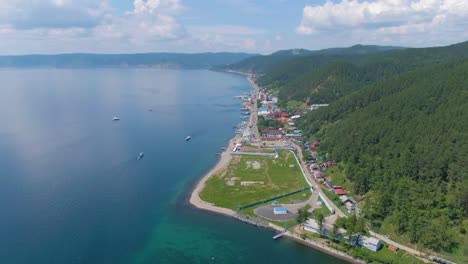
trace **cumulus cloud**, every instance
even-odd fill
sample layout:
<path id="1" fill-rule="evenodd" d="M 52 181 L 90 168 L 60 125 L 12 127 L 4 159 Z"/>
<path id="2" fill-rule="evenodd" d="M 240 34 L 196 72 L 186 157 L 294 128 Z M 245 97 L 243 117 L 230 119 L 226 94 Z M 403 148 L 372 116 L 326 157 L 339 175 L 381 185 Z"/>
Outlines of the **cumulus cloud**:
<path id="1" fill-rule="evenodd" d="M 179 21 L 176 16 L 181 7 L 179 0 L 134 0 L 134 10 L 126 13 L 122 16 L 118 17 L 112 17 L 109 22 L 98 26 L 94 30 L 95 35 L 110 38 L 126 38 L 133 43 L 140 43 L 148 41 L 163 40 L 172 40 L 182 38 L 185 34 L 185 28 Z"/>
<path id="2" fill-rule="evenodd" d="M 21 29 L 44 28 L 63 28 L 80 27 L 89 28 L 97 25 L 102 21 L 109 10 L 109 5 L 107 0 L 82 0 L 78 1 L 66 0 L 9 0 L 0 2 L 0 25 L 7 25 L 13 28 Z"/>
<path id="3" fill-rule="evenodd" d="M 343 0 L 339 2 L 328 1 L 321 5 L 306 5 L 303 10 L 302 21 L 296 29 L 297 34 L 307 35 L 340 34 L 347 33 L 348 37 L 356 39 L 377 39 L 390 35 L 399 38 L 404 42 L 416 43 L 422 39 L 414 36 L 414 34 L 420 34 L 432 39 L 447 40 L 452 41 L 465 34 L 468 27 L 468 1 L 464 0 L 377 0 L 373 1 L 351 0 Z"/>
<path id="4" fill-rule="evenodd" d="M 13 46 L 15 42 L 23 44 L 32 40 L 37 41 L 36 49 L 41 44 L 55 51 L 55 47 L 72 47 L 75 42 L 73 50 L 82 49 L 86 46 L 91 47 L 99 47 L 105 42 L 109 50 L 118 45 L 123 50 L 149 50 L 156 42 L 176 40 L 184 37 L 186 33 L 183 25 L 179 20 L 180 13 L 183 8 L 179 0 L 134 0 L 133 9 L 120 15 L 113 14 L 108 0 L 10 0 L 0 4 L 0 37 L 3 41 L 0 46 L 6 48 Z M 107 50 L 95 50 L 101 52 L 107 52 Z M 69 51 L 63 48 L 58 50 Z"/>

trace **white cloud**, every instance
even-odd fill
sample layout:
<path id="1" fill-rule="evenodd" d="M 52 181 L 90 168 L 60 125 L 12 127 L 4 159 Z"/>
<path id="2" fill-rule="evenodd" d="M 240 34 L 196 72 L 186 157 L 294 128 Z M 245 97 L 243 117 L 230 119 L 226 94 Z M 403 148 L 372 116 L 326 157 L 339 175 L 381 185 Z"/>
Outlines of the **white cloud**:
<path id="1" fill-rule="evenodd" d="M 236 25 L 211 25 L 209 26 L 194 26 L 190 27 L 190 31 L 194 33 L 195 34 L 210 34 L 231 35 L 256 35 L 265 34 L 266 32 L 265 30 L 251 27 L 240 26 Z"/>
<path id="2" fill-rule="evenodd" d="M 23 52 L 17 47 L 18 53 L 44 52 L 49 53 L 81 51 L 88 49 L 93 52 L 115 52 L 115 47 L 119 47 L 120 52 L 125 51 L 130 51 L 154 50 L 155 45 L 159 42 L 176 40 L 184 37 L 186 33 L 184 27 L 178 18 L 182 9 L 181 3 L 177 0 L 135 0 L 133 10 L 120 15 L 112 15 L 108 0 L 15 0 L 0 4 L 0 50 L 14 50 L 15 46 L 20 47 L 29 45 L 29 51 L 26 47 Z M 36 45 L 31 46 L 31 40 L 35 41 Z M 97 49 L 104 46 L 108 48 Z"/>
<path id="3" fill-rule="evenodd" d="M 379 0 L 373 1 L 351 0 L 343 0 L 337 3 L 328 1 L 321 5 L 306 5 L 303 10 L 302 21 L 295 31 L 299 34 L 316 36 L 333 35 L 343 37 L 343 33 L 349 39 L 366 41 L 377 40 L 377 43 L 383 43 L 382 39 L 390 36 L 389 42 L 397 38 L 402 43 L 420 45 L 422 40 L 429 46 L 424 37 L 433 40 L 436 44 L 461 41 L 460 36 L 465 35 L 468 24 L 468 1 L 464 0 Z"/>
<path id="4" fill-rule="evenodd" d="M 21 29 L 44 28 L 93 27 L 102 21 L 109 10 L 109 5 L 108 0 L 82 0 L 78 1 L 64 0 L 9 0 L 0 2 L 0 25 L 7 25 L 13 28 Z"/>

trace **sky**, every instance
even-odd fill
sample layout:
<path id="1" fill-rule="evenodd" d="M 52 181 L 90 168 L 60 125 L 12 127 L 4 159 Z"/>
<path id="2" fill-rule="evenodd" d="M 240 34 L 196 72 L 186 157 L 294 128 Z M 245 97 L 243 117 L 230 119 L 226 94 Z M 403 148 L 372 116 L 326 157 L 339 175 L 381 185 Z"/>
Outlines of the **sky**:
<path id="1" fill-rule="evenodd" d="M 0 55 L 30 54 L 50 54 L 79 52 L 98 53 L 184 52 L 184 53 L 229 51 L 268 54 L 278 50 L 295 48 L 316 49 L 335 47 L 345 47 L 357 44 L 366 44 L 414 47 L 443 46 L 468 40 L 468 0 L 264 0 L 0 0 Z"/>

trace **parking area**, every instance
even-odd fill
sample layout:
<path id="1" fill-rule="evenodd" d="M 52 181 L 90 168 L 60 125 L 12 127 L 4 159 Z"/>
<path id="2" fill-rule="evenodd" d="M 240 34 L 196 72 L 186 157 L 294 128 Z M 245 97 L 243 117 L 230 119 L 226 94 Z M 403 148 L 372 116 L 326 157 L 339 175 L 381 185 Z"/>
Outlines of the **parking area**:
<path id="1" fill-rule="evenodd" d="M 272 205 L 267 205 L 265 206 L 259 207 L 255 209 L 254 208 L 254 213 L 264 218 L 275 221 L 289 221 L 294 219 L 298 216 L 288 211 L 286 214 L 274 214 L 274 208 L 278 206 Z"/>

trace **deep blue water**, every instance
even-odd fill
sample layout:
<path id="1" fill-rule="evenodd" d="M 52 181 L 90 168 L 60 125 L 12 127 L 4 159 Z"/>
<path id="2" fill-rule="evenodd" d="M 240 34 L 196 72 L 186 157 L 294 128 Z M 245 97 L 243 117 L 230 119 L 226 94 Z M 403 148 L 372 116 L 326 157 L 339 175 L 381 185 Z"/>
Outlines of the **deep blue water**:
<path id="1" fill-rule="evenodd" d="M 12 69 L 0 72 L 0 263 L 22 264 L 27 263 L 114 263 L 285 263 L 344 263 L 336 259 L 286 239 L 273 242 L 271 230 L 257 228 L 226 217 L 195 209 L 188 205 L 187 198 L 195 182 L 216 163 L 215 154 L 234 134 L 232 126 L 239 122 L 239 101 L 232 97 L 252 89 L 243 76 L 200 70 L 106 69 L 38 69 L 26 70 Z M 145 152 L 144 159 L 137 161 L 139 152 Z M 190 134 L 194 139 L 188 143 L 183 139 Z M 120 117 L 122 121 L 112 122 L 114 116 Z"/>

